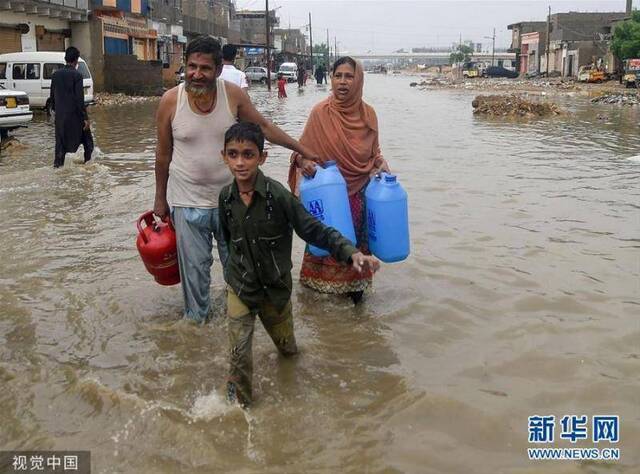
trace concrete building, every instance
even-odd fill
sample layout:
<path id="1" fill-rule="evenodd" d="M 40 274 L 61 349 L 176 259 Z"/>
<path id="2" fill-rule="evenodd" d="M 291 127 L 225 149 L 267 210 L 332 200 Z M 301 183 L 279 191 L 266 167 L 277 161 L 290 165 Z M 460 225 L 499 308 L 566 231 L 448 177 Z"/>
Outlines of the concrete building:
<path id="1" fill-rule="evenodd" d="M 541 72 L 541 63 L 546 51 L 546 32 L 531 32 L 520 35 L 520 48 L 518 70 L 521 75 L 531 74 L 532 75 Z"/>
<path id="2" fill-rule="evenodd" d="M 238 21 L 240 25 L 240 42 L 243 44 L 265 47 L 266 43 L 266 16 L 264 10 L 240 10 L 235 13 L 235 17 Z M 270 24 L 272 31 L 279 26 L 279 20 L 274 9 L 269 11 L 270 19 Z M 271 36 L 271 44 L 273 47 L 273 36 Z"/>
<path id="3" fill-rule="evenodd" d="M 549 54 L 549 72 L 557 73 L 564 77 L 576 77 L 580 66 L 594 63 L 612 74 L 615 69 L 615 61 L 609 50 L 612 28 L 614 23 L 623 19 L 627 16 L 625 12 L 605 12 L 589 13 L 571 12 L 551 15 L 551 28 Z M 547 71 L 546 61 L 541 64 L 542 71 Z"/>
<path id="4" fill-rule="evenodd" d="M 86 34 L 86 45 L 80 48 L 81 52 L 88 50 L 87 61 L 91 69 L 96 91 L 121 92 L 132 94 L 153 94 L 162 90 L 162 65 L 158 60 L 158 39 L 157 30 L 150 27 L 149 20 L 150 5 L 148 0 L 90 0 L 91 13 L 88 30 Z"/>
<path id="5" fill-rule="evenodd" d="M 539 33 L 546 32 L 546 22 L 536 21 L 527 21 L 508 25 L 508 29 L 512 31 L 512 40 L 511 45 L 507 52 L 516 53 L 516 66 L 518 71 L 522 74 L 527 72 L 530 63 L 529 58 L 529 46 L 527 46 L 527 51 L 523 53 L 522 48 L 522 40 L 523 36 L 528 35 L 527 44 L 536 43 L 536 36 L 530 34 L 534 33 L 538 33 L 537 38 L 537 43 L 539 46 Z M 525 61 L 523 65 L 523 62 L 522 54 L 525 58 Z M 539 50 L 536 50 L 536 51 L 539 56 Z"/>
<path id="6" fill-rule="evenodd" d="M 172 87 L 176 82 L 176 73 L 183 64 L 184 48 L 188 39 L 184 34 L 183 27 L 182 0 L 149 0 L 149 19 L 152 29 L 157 31 L 157 59 L 162 62 L 162 73 L 163 83 L 165 87 Z"/>
<path id="7" fill-rule="evenodd" d="M 0 0 L 0 53 L 40 51 L 63 51 L 67 47 L 74 44 L 74 34 L 79 25 L 86 24 L 88 20 L 88 0 Z"/>
<path id="8" fill-rule="evenodd" d="M 298 29 L 273 29 L 273 42 L 276 61 L 276 66 L 283 62 L 310 63 L 309 48 L 307 44 L 307 40 L 303 32 Z"/>
<path id="9" fill-rule="evenodd" d="M 514 23 L 507 28 L 513 31 L 511 50 L 517 54 L 521 73 L 531 73 L 536 72 L 553 74 L 565 77 L 576 77 L 580 66 L 596 63 L 609 72 L 615 70 L 615 61 L 609 50 L 612 27 L 614 23 L 626 17 L 626 12 L 570 12 L 552 14 L 550 18 L 548 47 L 550 48 L 547 56 L 546 43 L 547 21 Z"/>

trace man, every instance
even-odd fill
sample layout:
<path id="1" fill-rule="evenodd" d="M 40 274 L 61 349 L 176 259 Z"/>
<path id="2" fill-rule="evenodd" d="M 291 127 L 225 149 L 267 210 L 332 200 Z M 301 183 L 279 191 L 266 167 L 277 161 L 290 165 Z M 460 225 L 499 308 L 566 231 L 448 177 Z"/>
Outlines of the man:
<path id="1" fill-rule="evenodd" d="M 246 89 L 249 88 L 245 73 L 237 69 L 234 64 L 237 52 L 237 48 L 233 45 L 227 44 L 222 47 L 223 67 L 222 72 L 219 78 L 237 85 L 242 89 Z"/>
<path id="2" fill-rule="evenodd" d="M 203 323 L 208 318 L 210 309 L 210 268 L 212 264 L 212 233 L 218 243 L 218 253 L 224 268 L 228 253 L 220 232 L 218 210 L 218 196 L 221 188 L 232 182 L 233 177 L 219 155 L 224 146 L 224 134 L 238 119 L 258 124 L 269 141 L 298 152 L 308 158 L 317 157 L 261 115 L 254 107 L 247 93 L 238 86 L 218 78 L 222 71 L 221 49 L 218 40 L 202 35 L 189 43 L 186 50 L 185 83 L 171 89 L 163 95 L 157 112 L 156 185 L 154 213 L 163 219 L 171 216 L 176 231 L 181 282 L 185 306 L 184 317 Z"/>
<path id="3" fill-rule="evenodd" d="M 51 82 L 50 97 L 51 109 L 55 111 L 55 147 L 54 168 L 63 167 L 66 153 L 75 152 L 82 143 L 84 150 L 84 163 L 90 161 L 93 148 L 93 140 L 91 134 L 88 117 L 84 101 L 83 77 L 77 70 L 78 61 L 80 54 L 78 48 L 70 47 L 65 50 L 65 58 L 66 66 L 54 72 Z"/>
<path id="4" fill-rule="evenodd" d="M 323 79 L 326 83 L 326 77 L 323 65 L 321 64 L 317 66 L 315 73 L 315 77 L 318 85 L 320 85 L 323 83 Z"/>

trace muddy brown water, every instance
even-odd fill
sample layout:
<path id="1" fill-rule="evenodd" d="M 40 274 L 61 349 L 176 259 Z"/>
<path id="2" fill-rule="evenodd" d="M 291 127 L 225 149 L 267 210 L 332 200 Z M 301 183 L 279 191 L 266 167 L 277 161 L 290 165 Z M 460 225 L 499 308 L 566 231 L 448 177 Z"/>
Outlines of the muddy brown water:
<path id="1" fill-rule="evenodd" d="M 567 96 L 559 99 L 570 115 L 535 121 L 483 120 L 472 115 L 470 91 L 421 91 L 407 86 L 414 78 L 367 75 L 365 96 L 378 112 L 383 152 L 409 194 L 412 254 L 406 262 L 383 266 L 365 303 L 357 309 L 340 298 L 318 295 L 295 284 L 293 302 L 301 355 L 292 361 L 279 359 L 263 328 L 257 329 L 254 348 L 256 405 L 247 413 L 226 405 L 223 398 L 227 346 L 224 318 L 200 328 L 180 321 L 182 303 L 179 288 L 156 285 L 141 264 L 134 245 L 136 217 L 153 204 L 154 103 L 90 109 L 98 152 L 94 164 L 79 165 L 81 153 L 68 157 L 65 169 L 53 171 L 53 127 L 38 115 L 30 127 L 15 133 L 23 145 L 4 152 L 0 160 L 0 446 L 4 449 L 91 449 L 94 473 L 247 472 L 412 472 L 421 473 L 640 472 L 640 128 L 640 109 L 590 105 L 584 98 Z M 620 462 L 528 461 L 528 415 L 620 415 Z M 285 101 L 259 87 L 250 92 L 260 110 L 296 137 L 300 134 L 310 107 L 328 94 L 327 88 L 308 85 L 301 93 L 291 84 Z M 285 181 L 288 152 L 271 146 L 266 173 Z M 223 286 L 218 262 L 214 262 L 212 292 L 218 314 L 222 312 Z M 297 240 L 293 266 L 298 269 L 303 245 Z M 593 448 L 591 440 L 575 444 Z M 549 446 L 570 446 L 564 440 Z"/>

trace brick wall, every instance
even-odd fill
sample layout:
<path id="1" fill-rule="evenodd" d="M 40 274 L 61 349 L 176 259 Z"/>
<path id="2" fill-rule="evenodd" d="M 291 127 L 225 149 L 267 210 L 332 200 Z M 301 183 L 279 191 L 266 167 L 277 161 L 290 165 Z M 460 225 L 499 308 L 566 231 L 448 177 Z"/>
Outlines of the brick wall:
<path id="1" fill-rule="evenodd" d="M 162 61 L 141 61 L 132 55 L 104 55 L 104 90 L 108 92 L 119 92 L 131 95 L 161 95 L 163 91 L 162 70 Z"/>

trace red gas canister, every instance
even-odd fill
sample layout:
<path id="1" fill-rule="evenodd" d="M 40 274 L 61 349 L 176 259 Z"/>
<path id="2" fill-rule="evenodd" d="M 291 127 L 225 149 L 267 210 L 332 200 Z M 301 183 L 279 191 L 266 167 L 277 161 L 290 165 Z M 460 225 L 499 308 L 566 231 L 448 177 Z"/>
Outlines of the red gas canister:
<path id="1" fill-rule="evenodd" d="M 166 223 L 161 221 L 156 221 L 153 211 L 147 211 L 139 217 L 137 224 L 138 232 L 136 244 L 141 257 L 145 266 L 159 284 L 164 285 L 174 285 L 180 282 L 175 230 L 170 220 Z M 143 221 L 147 226 L 142 226 Z"/>

